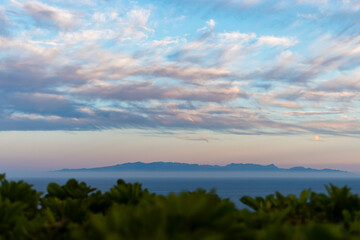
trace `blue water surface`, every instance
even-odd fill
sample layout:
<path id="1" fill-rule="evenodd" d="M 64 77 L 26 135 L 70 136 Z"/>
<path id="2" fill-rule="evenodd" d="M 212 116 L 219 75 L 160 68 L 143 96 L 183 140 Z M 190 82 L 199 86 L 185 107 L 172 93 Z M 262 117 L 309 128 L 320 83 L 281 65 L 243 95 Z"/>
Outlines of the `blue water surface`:
<path id="1" fill-rule="evenodd" d="M 98 189 L 104 192 L 108 190 L 115 184 L 117 179 L 121 178 L 128 182 L 138 182 L 142 184 L 143 188 L 147 188 L 151 192 L 166 195 L 173 192 L 177 193 L 183 191 L 192 191 L 201 188 L 209 191 L 215 189 L 217 194 L 222 198 L 228 198 L 235 203 L 238 208 L 244 207 L 239 200 L 242 196 L 248 195 L 253 197 L 258 196 L 265 196 L 278 191 L 284 195 L 293 194 L 298 195 L 302 190 L 310 188 L 316 192 L 326 192 L 325 185 L 332 183 L 333 184 L 340 187 L 347 185 L 352 189 L 352 192 L 360 194 L 360 177 L 320 177 L 308 176 L 304 177 L 300 176 L 296 177 L 281 177 L 271 176 L 263 177 L 259 176 L 255 177 L 240 177 L 228 175 L 218 176 L 204 175 L 199 177 L 195 172 L 194 174 L 176 175 L 175 177 L 153 174 L 155 175 L 145 176 L 141 174 L 136 174 L 94 175 L 82 174 L 76 175 L 58 175 L 21 177 L 10 177 L 11 180 L 24 180 L 29 183 L 33 184 L 35 189 L 42 192 L 46 192 L 47 183 L 54 182 L 60 184 L 64 184 L 68 179 L 72 177 L 85 182 L 89 185 Z"/>

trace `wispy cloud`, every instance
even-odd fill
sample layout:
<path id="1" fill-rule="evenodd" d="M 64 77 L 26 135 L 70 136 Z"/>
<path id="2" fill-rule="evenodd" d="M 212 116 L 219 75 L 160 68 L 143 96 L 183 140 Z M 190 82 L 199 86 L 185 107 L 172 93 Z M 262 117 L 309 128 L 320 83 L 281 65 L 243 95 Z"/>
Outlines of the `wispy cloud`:
<path id="1" fill-rule="evenodd" d="M 0 36 L 2 36 L 3 34 L 3 36 L 8 34 L 9 29 L 8 29 L 10 26 L 11 22 L 7 16 L 5 9 L 1 6 L 0 7 Z"/>
<path id="2" fill-rule="evenodd" d="M 321 4 L 310 1 L 298 1 L 293 4 L 276 1 L 232 1 L 218 0 L 211 2 L 199 0 L 191 3 L 204 16 L 199 18 L 192 13 L 190 1 L 154 3 L 150 5 L 139 2 L 77 4 L 71 8 L 59 2 L 21 1 L 11 1 L 0 8 L 0 102 L 1 130 L 83 130 L 125 128 L 148 128 L 164 131 L 183 129 L 199 130 L 206 129 L 234 134 L 272 134 L 277 135 L 310 133 L 316 136 L 327 134 L 340 135 L 356 135 L 360 134 L 359 115 L 360 84 L 358 79 L 360 53 L 356 9 L 350 9 L 351 1 L 336 1 L 337 8 L 332 6 L 334 1 L 325 1 Z M 179 136 L 178 139 L 204 141 L 213 140 L 205 137 Z M 182 21 L 165 21 L 171 15 L 174 19 L 181 17 Z M 218 14 L 213 13 L 216 7 Z"/>
<path id="3" fill-rule="evenodd" d="M 75 26 L 77 22 L 76 15 L 69 10 L 63 9 L 45 4 L 41 2 L 35 1 L 27 1 L 23 3 L 17 1 L 13 1 L 16 5 L 35 20 L 38 25 L 43 26 L 51 26 L 56 27 L 60 29 L 69 29 Z"/>
<path id="4" fill-rule="evenodd" d="M 136 39 L 134 40 L 145 38 L 149 35 L 148 34 L 154 31 L 154 29 L 152 29 L 148 26 L 149 22 L 149 19 L 151 12 L 149 9 L 135 8 L 125 14 L 127 15 L 123 18 L 119 18 L 118 21 L 121 31 L 119 35 L 118 33 L 117 39 L 122 40 L 120 41 Z"/>
<path id="5" fill-rule="evenodd" d="M 196 136 L 197 137 L 189 136 L 177 136 L 175 137 L 182 140 L 195 141 L 203 141 L 208 143 L 209 141 L 220 140 L 217 138 L 202 136 L 198 136 L 200 137 Z"/>

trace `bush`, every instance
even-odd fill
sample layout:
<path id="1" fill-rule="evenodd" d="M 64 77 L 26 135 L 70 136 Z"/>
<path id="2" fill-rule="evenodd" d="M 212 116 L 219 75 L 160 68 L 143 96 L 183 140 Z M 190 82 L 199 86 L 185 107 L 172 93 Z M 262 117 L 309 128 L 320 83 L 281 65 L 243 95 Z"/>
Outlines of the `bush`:
<path id="1" fill-rule="evenodd" d="M 305 190 L 297 197 L 293 195 L 285 196 L 278 192 L 269 196 L 252 198 L 247 196 L 240 198 L 250 209 L 236 209 L 233 203 L 226 199 L 222 199 L 213 191 L 198 190 L 165 196 L 150 193 L 138 183 L 130 184 L 120 180 L 108 192 L 102 193 L 84 183 L 71 179 L 63 186 L 53 183 L 49 183 L 46 194 L 34 190 L 31 185 L 21 181 L 7 181 L 4 175 L 0 175 L 0 239 L 109 239 L 124 239 L 128 240 L 137 239 L 169 239 L 173 240 L 182 239 L 226 240 L 239 239 L 269 240 L 288 239 L 301 240 L 310 239 L 360 239 L 360 199 L 357 194 L 352 194 L 348 187 L 339 188 L 332 185 L 326 186 L 327 194 L 314 193 L 309 189 Z"/>

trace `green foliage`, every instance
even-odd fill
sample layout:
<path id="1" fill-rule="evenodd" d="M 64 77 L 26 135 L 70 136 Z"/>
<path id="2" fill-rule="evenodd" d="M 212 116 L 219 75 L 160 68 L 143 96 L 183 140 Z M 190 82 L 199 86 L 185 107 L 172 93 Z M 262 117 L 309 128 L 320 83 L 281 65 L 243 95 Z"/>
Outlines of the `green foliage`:
<path id="1" fill-rule="evenodd" d="M 226 199 L 222 199 L 213 191 L 198 190 L 165 196 L 150 193 L 138 183 L 126 183 L 120 179 L 108 192 L 102 193 L 84 183 L 71 179 L 62 186 L 55 183 L 49 183 L 46 195 L 34 190 L 31 185 L 21 181 L 15 182 L 6 180 L 5 175 L 0 175 L 0 240 L 25 239 L 103 239 L 108 240 L 119 239 L 136 240 L 154 239 L 225 240 L 240 239 L 269 240 L 288 239 L 292 240 L 347 239 L 360 239 L 360 199 L 357 194 L 352 194 L 348 187 L 339 188 L 333 185 L 326 186 L 327 194 L 321 194 L 313 192 L 309 189 L 302 191 L 299 196 L 291 195 L 285 196 L 278 192 L 264 197 L 242 197 L 241 202 L 247 205 L 250 209 L 236 209 L 233 203 Z"/>
<path id="2" fill-rule="evenodd" d="M 123 181 L 124 180 L 119 179 L 114 187 L 110 189 L 110 192 L 106 193 L 107 197 L 111 200 L 109 201 L 120 204 L 126 204 L 135 205 L 139 203 L 141 199 L 148 197 L 149 193 L 148 193 L 147 189 L 143 190 L 141 184 L 137 183 L 132 184 L 128 183 L 128 184 Z"/>
<path id="3" fill-rule="evenodd" d="M 87 184 L 83 182 L 79 183 L 74 179 L 71 179 L 67 181 L 67 183 L 63 186 L 59 186 L 59 185 L 55 183 L 50 183 L 47 188 L 48 194 L 45 196 L 49 197 L 53 197 L 58 198 L 62 200 L 69 198 L 76 199 L 84 199 L 88 197 L 90 193 L 97 189 L 93 188 L 90 187 Z"/>
<path id="4" fill-rule="evenodd" d="M 15 182 L 10 180 L 10 182 L 5 179 L 5 175 L 0 175 L 0 198 L 3 202 L 7 200 L 11 203 L 15 203 L 20 202 L 25 214 L 29 217 L 33 217 L 37 214 L 38 210 L 38 205 L 40 197 L 42 193 L 36 191 L 32 189 L 32 185 L 26 183 L 22 181 Z"/>
<path id="5" fill-rule="evenodd" d="M 236 229 L 231 225 L 237 221 L 234 214 L 236 210 L 233 204 L 226 200 L 221 200 L 216 194 L 204 192 L 202 189 L 192 193 L 184 192 L 178 195 L 171 194 L 167 197 L 159 196 L 154 196 L 142 199 L 138 204 L 115 204 L 107 214 L 97 214 L 92 216 L 90 222 L 88 230 L 83 232 L 80 239 L 87 239 L 91 238 L 100 239 L 112 239 L 113 235 L 121 239 L 234 239 L 229 236 L 235 237 Z M 229 237 L 225 238 L 226 234 Z"/>

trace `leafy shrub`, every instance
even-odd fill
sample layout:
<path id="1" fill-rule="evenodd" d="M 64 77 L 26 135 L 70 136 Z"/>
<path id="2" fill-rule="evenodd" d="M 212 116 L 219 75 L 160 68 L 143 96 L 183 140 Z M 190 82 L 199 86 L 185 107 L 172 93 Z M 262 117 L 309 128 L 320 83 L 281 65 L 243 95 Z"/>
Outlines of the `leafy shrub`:
<path id="1" fill-rule="evenodd" d="M 357 194 L 352 194 L 348 187 L 339 188 L 333 185 L 326 186 L 327 194 L 314 193 L 309 189 L 302 191 L 299 196 L 291 195 L 285 196 L 278 192 L 264 197 L 242 197 L 240 201 L 251 209 L 236 209 L 233 203 L 226 199 L 222 199 L 213 191 L 208 192 L 200 189 L 192 192 L 185 192 L 163 196 L 150 193 L 138 183 L 130 184 L 120 180 L 107 192 L 103 193 L 89 186 L 85 183 L 71 179 L 61 186 L 55 183 L 49 183 L 46 195 L 36 191 L 31 185 L 21 181 L 15 182 L 6 180 L 4 175 L 0 175 L 0 240 L 23 239 L 121 239 L 132 240 L 159 239 L 230 240 L 234 239 L 265 240 L 291 239 L 295 240 L 344 239 L 360 239 L 360 199 Z"/>

